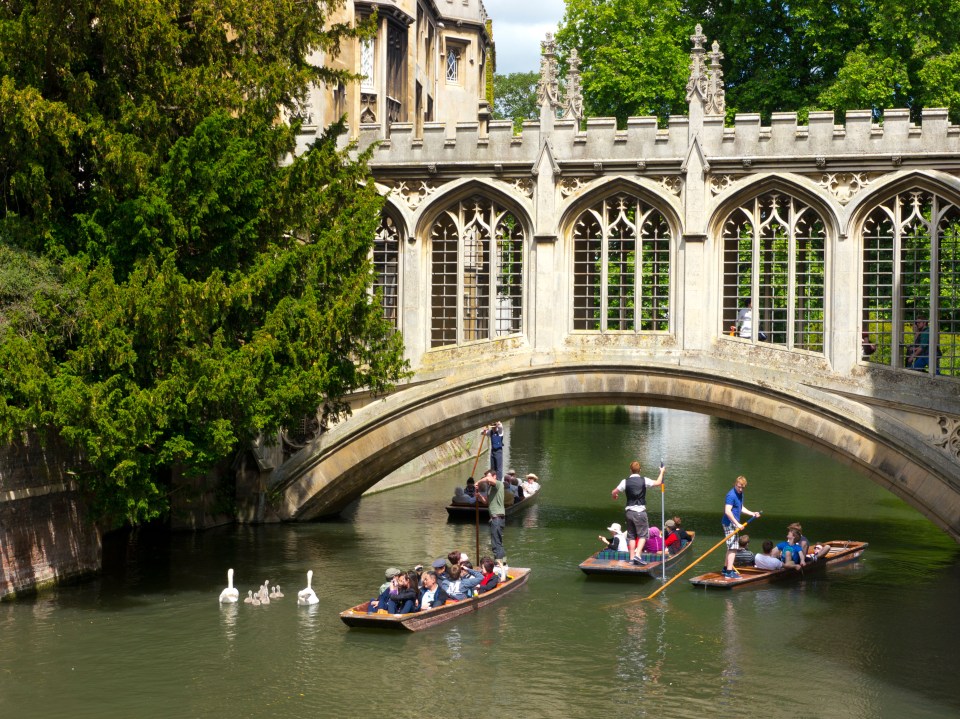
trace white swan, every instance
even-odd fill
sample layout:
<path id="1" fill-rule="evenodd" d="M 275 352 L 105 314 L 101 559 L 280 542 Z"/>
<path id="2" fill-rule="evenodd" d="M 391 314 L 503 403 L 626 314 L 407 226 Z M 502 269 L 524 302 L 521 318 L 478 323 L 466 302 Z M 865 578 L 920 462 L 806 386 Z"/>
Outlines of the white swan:
<path id="1" fill-rule="evenodd" d="M 269 604 L 270 602 L 268 587 L 268 579 L 260 589 L 260 600 L 261 604 Z"/>
<path id="2" fill-rule="evenodd" d="M 285 595 L 282 593 L 280 585 L 276 585 L 276 592 L 277 598 L 284 598 Z"/>
<path id="3" fill-rule="evenodd" d="M 230 567 L 227 574 L 228 582 L 228 586 L 224 588 L 219 597 L 219 603 L 236 603 L 239 598 L 239 591 L 233 587 L 234 570 Z"/>
<path id="4" fill-rule="evenodd" d="M 248 590 L 248 597 L 244 599 L 244 603 L 252 604 L 254 600 L 253 598 L 253 594 L 252 590 Z"/>
<path id="5" fill-rule="evenodd" d="M 253 605 L 251 606 L 259 606 L 262 604 L 261 603 L 257 595 L 253 595 L 251 604 Z"/>
<path id="6" fill-rule="evenodd" d="M 269 596 L 272 599 L 278 599 L 279 597 L 277 590 L 277 587 L 272 587 Z"/>
<path id="7" fill-rule="evenodd" d="M 313 571 L 309 570 L 307 573 L 307 586 L 298 592 L 298 605 L 314 605 L 319 603 L 319 599 L 312 588 L 312 583 Z"/>

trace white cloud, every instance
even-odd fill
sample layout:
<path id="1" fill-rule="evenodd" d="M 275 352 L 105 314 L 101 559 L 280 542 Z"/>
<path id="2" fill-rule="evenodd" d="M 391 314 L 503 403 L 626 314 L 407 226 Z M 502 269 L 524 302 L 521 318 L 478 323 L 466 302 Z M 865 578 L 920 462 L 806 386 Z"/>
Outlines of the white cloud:
<path id="1" fill-rule="evenodd" d="M 483 0 L 484 5 L 493 22 L 493 34 L 497 52 L 497 74 L 519 72 L 540 71 L 540 44 L 547 32 L 555 33 L 565 9 L 564 0 Z"/>

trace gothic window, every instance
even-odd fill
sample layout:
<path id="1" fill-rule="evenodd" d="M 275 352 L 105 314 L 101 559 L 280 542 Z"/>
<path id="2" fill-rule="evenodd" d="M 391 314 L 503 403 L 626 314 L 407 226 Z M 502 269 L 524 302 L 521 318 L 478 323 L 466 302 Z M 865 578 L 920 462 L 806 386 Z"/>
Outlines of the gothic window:
<path id="1" fill-rule="evenodd" d="M 486 197 L 474 195 L 449 208 L 438 217 L 431 228 L 431 348 L 492 339 L 521 332 L 523 301 L 522 283 L 524 230 L 520 221 L 513 213 Z"/>
<path id="2" fill-rule="evenodd" d="M 401 238 L 399 227 L 392 217 L 384 212 L 374 240 L 373 261 L 375 276 L 373 288 L 374 292 L 379 295 L 384 316 L 394 327 L 398 327 L 399 283 L 400 276 L 399 269 Z"/>
<path id="3" fill-rule="evenodd" d="M 361 89 L 366 90 L 372 90 L 375 86 L 375 46 L 373 37 L 365 40 L 361 44 L 361 61 L 360 74 L 362 75 L 361 84 Z"/>
<path id="4" fill-rule="evenodd" d="M 448 45 L 446 57 L 446 79 L 448 83 L 460 83 L 460 65 L 462 57 L 462 49 L 454 45 Z"/>
<path id="5" fill-rule="evenodd" d="M 869 212 L 862 228 L 863 263 L 861 343 L 866 361 L 930 373 L 960 376 L 960 208 L 954 203 L 928 191 L 912 190 L 895 195 Z M 915 324 L 922 320 L 927 326 Z"/>
<path id="6" fill-rule="evenodd" d="M 671 233 L 663 214 L 631 194 L 620 194 L 604 199 L 581 213 L 574 222 L 573 239 L 573 330 L 609 332 L 666 332 L 669 326 L 670 248 Z"/>
<path id="7" fill-rule="evenodd" d="M 792 349 L 824 353 L 824 316 L 827 236 L 824 221 L 817 212 L 797 199 L 777 192 L 770 192 L 747 201 L 728 216 L 723 227 L 723 315 L 722 332 L 750 342 L 762 342 Z"/>

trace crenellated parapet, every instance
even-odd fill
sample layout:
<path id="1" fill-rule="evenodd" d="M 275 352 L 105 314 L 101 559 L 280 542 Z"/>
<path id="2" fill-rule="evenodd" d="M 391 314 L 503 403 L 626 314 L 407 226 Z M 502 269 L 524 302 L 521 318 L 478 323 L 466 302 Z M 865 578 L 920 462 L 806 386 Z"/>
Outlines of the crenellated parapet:
<path id="1" fill-rule="evenodd" d="M 733 126 L 725 127 L 722 116 L 705 116 L 695 138 L 710 172 L 747 172 L 794 167 L 804 170 L 882 171 L 904 167 L 949 169 L 960 168 L 960 126 L 949 124 L 946 109 L 923 109 L 921 123 L 912 122 L 907 109 L 888 109 L 877 121 L 869 110 L 847 111 L 844 124 L 835 123 L 833 112 L 811 112 L 803 125 L 794 113 L 775 113 L 769 124 L 762 124 L 759 114 L 737 114 Z M 582 131 L 575 120 L 556 120 L 551 131 L 543 132 L 538 121 L 524 122 L 521 134 L 514 134 L 511 121 L 491 121 L 487 133 L 481 133 L 479 123 L 458 123 L 452 129 L 441 123 L 426 123 L 419 137 L 411 124 L 393 124 L 389 138 L 383 138 L 378 128 L 362 129 L 359 142 L 362 148 L 379 141 L 372 163 L 374 169 L 405 166 L 405 170 L 438 170 L 450 165 L 477 164 L 477 170 L 489 170 L 497 166 L 530 168 L 537 158 L 542 140 L 548 142 L 553 156 L 563 171 L 566 165 L 596 164 L 620 170 L 627 166 L 641 172 L 650 166 L 681 165 L 689 153 L 694 129 L 688 116 L 669 116 L 662 124 L 657 117 L 630 117 L 625 128 L 619 129 L 614 118 L 588 118 Z"/>

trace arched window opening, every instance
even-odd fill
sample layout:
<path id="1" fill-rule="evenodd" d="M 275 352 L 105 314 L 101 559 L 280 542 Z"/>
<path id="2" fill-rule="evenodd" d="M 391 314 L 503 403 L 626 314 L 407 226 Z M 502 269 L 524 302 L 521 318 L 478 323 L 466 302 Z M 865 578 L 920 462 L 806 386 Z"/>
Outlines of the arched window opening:
<path id="1" fill-rule="evenodd" d="M 671 232 L 663 214 L 632 195 L 622 193 L 604 199 L 583 211 L 573 223 L 573 329 L 579 331 L 620 332 L 667 332 L 669 323 L 670 255 Z"/>
<path id="2" fill-rule="evenodd" d="M 723 313 L 722 332 L 752 342 L 763 342 L 788 348 L 822 353 L 824 349 L 824 313 L 826 262 L 826 233 L 824 221 L 815 210 L 795 198 L 774 191 L 749 200 L 730 214 L 723 226 Z"/>
<path id="3" fill-rule="evenodd" d="M 399 328 L 399 286 L 400 274 L 399 270 L 401 239 L 401 234 L 398 225 L 390 215 L 383 213 L 374 239 L 373 256 L 374 278 L 373 289 L 375 294 L 379 296 L 384 316 L 395 328 Z"/>
<path id="4" fill-rule="evenodd" d="M 960 376 L 960 207 L 936 194 L 921 190 L 898 193 L 869 212 L 862 228 L 863 262 L 862 333 L 861 344 L 865 361 L 929 373 Z"/>
<path id="5" fill-rule="evenodd" d="M 522 332 L 523 294 L 522 290 L 524 229 L 520 221 L 513 213 L 487 198 L 475 195 L 460 202 L 440 215 L 431 227 L 431 348 L 492 339 Z"/>

